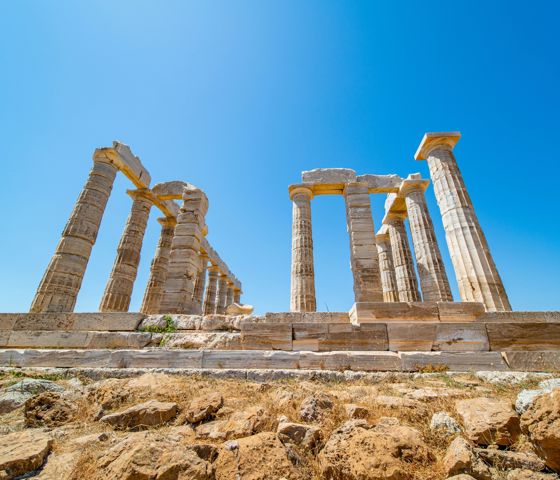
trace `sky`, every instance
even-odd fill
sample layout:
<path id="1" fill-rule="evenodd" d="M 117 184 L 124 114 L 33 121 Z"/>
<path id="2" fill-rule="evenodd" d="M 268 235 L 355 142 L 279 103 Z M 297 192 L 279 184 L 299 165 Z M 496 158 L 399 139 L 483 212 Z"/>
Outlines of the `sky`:
<path id="1" fill-rule="evenodd" d="M 429 174 L 426 163 L 412 158 L 425 131 L 460 131 L 462 136 L 454 151 L 514 310 L 560 310 L 560 216 L 558 206 L 560 77 L 559 3 L 555 1 L 436 1 L 225 0 L 221 1 L 147 0 L 7 0 L 0 3 L 0 136 L 2 140 L 0 206 L 0 312 L 27 311 L 63 228 L 91 168 L 93 150 L 119 140 L 129 145 L 151 174 L 153 183 L 182 179 L 198 186 L 209 196 L 208 239 L 243 284 L 243 301 L 255 306 L 255 312 L 289 311 L 291 246 L 291 204 L 287 189 L 307 169 L 334 167 L 352 168 L 360 174 Z M 320 311 L 346 311 L 354 304 L 343 196 L 319 196 L 312 201 L 317 306 Z M 126 190 L 134 187 L 122 174 L 117 176 L 78 299 L 76 311 L 97 311 L 131 205 Z M 149 220 L 130 311 L 139 309 L 160 230 L 155 207 Z M 455 296 L 459 298 L 432 186 L 425 192 Z M 384 195 L 371 195 L 376 230 L 382 223 Z"/>

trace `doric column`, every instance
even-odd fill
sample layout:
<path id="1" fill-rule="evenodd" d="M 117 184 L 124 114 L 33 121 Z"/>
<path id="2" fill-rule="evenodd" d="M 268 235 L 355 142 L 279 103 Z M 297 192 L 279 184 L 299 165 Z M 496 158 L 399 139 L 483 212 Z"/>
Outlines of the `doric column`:
<path id="1" fill-rule="evenodd" d="M 242 293 L 240 288 L 235 287 L 234 290 L 234 303 L 239 304 L 241 304 L 241 293 Z"/>
<path id="2" fill-rule="evenodd" d="M 147 314 L 158 314 L 163 293 L 163 289 L 167 275 L 167 271 L 172 240 L 176 223 L 176 217 L 164 217 L 157 220 L 162 226 L 161 232 L 155 254 L 151 264 L 150 274 L 142 303 L 141 312 Z"/>
<path id="3" fill-rule="evenodd" d="M 173 238 L 166 282 L 164 288 L 164 292 L 160 310 L 164 313 L 192 313 L 194 286 L 200 267 L 200 246 L 205 226 L 205 218 L 208 208 L 208 201 L 206 195 L 199 189 L 195 187 L 185 187 L 183 194 L 183 205 L 178 216 Z"/>
<path id="4" fill-rule="evenodd" d="M 227 288 L 226 299 L 226 308 L 234 303 L 234 286 L 232 282 L 228 282 Z"/>
<path id="5" fill-rule="evenodd" d="M 405 216 L 400 214 L 393 214 L 389 213 L 384 219 L 389 235 L 398 294 L 399 302 L 411 302 L 420 301 L 420 296 L 418 290 L 418 286 L 411 253 L 404 222 Z"/>
<path id="6" fill-rule="evenodd" d="M 225 314 L 226 303 L 228 286 L 227 285 L 227 278 L 225 274 L 220 274 L 218 281 L 216 300 L 216 313 L 221 315 Z"/>
<path id="7" fill-rule="evenodd" d="M 348 183 L 344 189 L 344 193 L 346 208 L 347 228 L 350 241 L 350 260 L 353 278 L 355 302 L 374 302 L 383 301 L 383 297 L 379 267 L 378 251 L 376 245 L 373 219 L 372 215 L 370 198 L 367 183 Z"/>
<path id="8" fill-rule="evenodd" d="M 116 167 L 103 158 L 95 158 L 93 167 L 63 231 L 61 239 L 40 283 L 30 309 L 32 313 L 59 312 L 73 312 L 88 262 L 92 248 L 96 240 L 99 228 L 117 171 Z"/>
<path id="9" fill-rule="evenodd" d="M 376 236 L 376 244 L 378 252 L 380 271 L 383 293 L 383 301 L 388 302 L 395 302 L 399 301 L 394 268 L 391 248 L 389 236 L 386 232 L 386 228 L 382 228 L 382 233 L 378 233 Z"/>
<path id="10" fill-rule="evenodd" d="M 217 288 L 219 273 L 219 266 L 211 265 L 208 269 L 208 280 L 205 294 L 203 312 L 205 315 L 216 314 Z"/>
<path id="11" fill-rule="evenodd" d="M 127 192 L 133 199 L 131 211 L 117 249 L 117 255 L 99 307 L 101 312 L 124 312 L 128 311 L 139 262 L 143 239 L 152 203 L 148 189 L 141 189 Z"/>
<path id="12" fill-rule="evenodd" d="M 434 228 L 424 195 L 424 192 L 430 181 L 421 179 L 417 174 L 418 179 L 411 176 L 403 182 L 399 192 L 405 199 L 419 278 L 422 292 L 422 301 L 440 301 L 451 302 L 453 299 L 447 275 L 435 234 Z"/>
<path id="13" fill-rule="evenodd" d="M 491 254 L 487 241 L 481 228 L 463 179 L 452 151 L 460 136 L 458 132 L 449 133 L 426 133 L 415 155 L 416 160 L 427 159 L 437 201 L 441 214 L 448 246 L 458 283 L 460 295 L 463 301 L 482 302 L 488 311 L 510 311 L 511 307 L 503 284 Z"/>
<path id="14" fill-rule="evenodd" d="M 310 201 L 314 195 L 309 187 L 293 186 L 290 189 L 290 197 L 293 202 L 292 247 L 291 288 L 290 310 L 296 312 L 316 312 L 316 303 L 314 277 L 313 244 L 312 235 L 311 212 Z"/>
<path id="15" fill-rule="evenodd" d="M 203 299 L 205 290 L 207 270 L 208 264 L 208 255 L 201 253 L 200 255 L 201 265 L 201 269 L 199 270 L 194 289 L 193 298 L 194 313 L 202 313 L 203 307 Z"/>

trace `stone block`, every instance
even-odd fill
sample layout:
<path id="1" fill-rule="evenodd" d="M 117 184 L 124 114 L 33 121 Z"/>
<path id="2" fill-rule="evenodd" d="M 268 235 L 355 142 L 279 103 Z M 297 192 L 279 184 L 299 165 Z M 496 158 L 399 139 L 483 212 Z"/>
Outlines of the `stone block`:
<path id="1" fill-rule="evenodd" d="M 319 351 L 337 351 L 341 350 L 354 351 L 383 351 L 388 349 L 388 341 L 386 325 L 382 323 L 368 324 L 358 326 L 347 324 L 329 324 L 327 336 L 325 340 L 319 340 Z"/>
<path id="2" fill-rule="evenodd" d="M 145 315 L 138 313 L 21 313 L 14 314 L 0 314 L 0 330 L 31 331 L 55 331 L 59 330 L 72 331 L 135 331 Z"/>
<path id="3" fill-rule="evenodd" d="M 123 312 L 119 313 L 76 313 L 72 314 L 73 324 L 73 330 L 104 331 L 129 331 L 131 332 L 136 331 L 141 321 L 147 316 L 141 313 L 134 313 Z"/>
<path id="4" fill-rule="evenodd" d="M 511 370 L 518 371 L 540 372 L 547 371 L 560 371 L 560 350 L 554 351 L 507 351 L 502 354 Z"/>
<path id="5" fill-rule="evenodd" d="M 356 302 L 350 312 L 350 316 L 352 323 L 359 324 L 377 322 L 399 322 L 416 321 L 439 322 L 439 314 L 436 302 Z"/>
<path id="6" fill-rule="evenodd" d="M 439 317 L 440 321 L 445 322 L 461 322 L 476 321 L 481 315 L 485 313 L 485 308 L 482 303 L 474 302 L 437 302 Z"/>
<path id="7" fill-rule="evenodd" d="M 400 186 L 403 180 L 400 176 L 394 174 L 388 175 L 375 175 L 367 174 L 356 177 L 358 181 L 367 183 L 368 187 L 369 193 L 385 193 L 398 192 Z"/>
<path id="8" fill-rule="evenodd" d="M 116 350 L 111 352 L 110 362 L 109 366 L 113 368 L 202 368 L 202 362 L 203 352 L 200 350 L 155 350 Z"/>
<path id="9" fill-rule="evenodd" d="M 11 334 L 6 346 L 12 348 L 56 348 L 60 349 L 69 348 L 87 348 L 91 337 L 91 332 L 63 331 L 13 331 Z"/>
<path id="10" fill-rule="evenodd" d="M 0 347 L 4 347 L 7 346 L 11 332 L 9 331 L 4 331 L 0 330 Z"/>
<path id="11" fill-rule="evenodd" d="M 387 324 L 389 346 L 389 350 L 394 351 L 431 351 L 436 334 L 437 323 L 426 323 L 395 322 Z"/>
<path id="12" fill-rule="evenodd" d="M 560 323 L 560 311 L 527 312 L 515 311 L 517 312 L 487 312 L 480 316 L 478 320 L 487 323 L 495 323 L 493 322 L 502 323 L 506 322 L 509 323 L 517 322 L 538 323 Z"/>
<path id="13" fill-rule="evenodd" d="M 292 325 L 293 329 L 293 339 L 292 343 L 294 351 L 319 351 L 321 341 L 327 340 L 328 330 L 328 324 L 324 323 L 296 323 Z"/>
<path id="14" fill-rule="evenodd" d="M 265 323 L 350 323 L 349 312 L 275 312 L 267 312 L 261 317 L 256 317 L 256 322 Z"/>
<path id="15" fill-rule="evenodd" d="M 254 369 L 266 369 L 270 368 L 279 369 L 295 369 L 299 368 L 300 352 L 266 351 L 220 351 L 204 350 L 202 360 L 202 368 L 210 368 L 231 369 L 235 368 Z"/>
<path id="16" fill-rule="evenodd" d="M 339 168 L 321 168 L 302 172 L 302 182 L 305 184 L 343 184 L 356 182 L 356 173 L 353 169 Z"/>
<path id="17" fill-rule="evenodd" d="M 440 323 L 437 327 L 436 335 L 432 350 L 437 351 L 462 352 L 489 351 L 489 343 L 485 325 L 477 323 L 453 323 Z"/>
<path id="18" fill-rule="evenodd" d="M 110 366 L 111 350 L 66 350 L 18 349 L 8 349 L 6 350 L 0 350 L 0 366 L 7 367 L 54 367 L 61 368 L 82 367 L 101 368 Z"/>
<path id="19" fill-rule="evenodd" d="M 560 323 L 487 323 L 486 327 L 490 344 L 490 350 L 497 351 L 526 350 L 560 350 Z"/>
<path id="20" fill-rule="evenodd" d="M 91 332 L 89 338 L 87 345 L 87 348 L 94 349 L 139 349 L 147 346 L 150 342 L 152 337 L 152 333 L 130 332 Z"/>
<path id="21" fill-rule="evenodd" d="M 245 322 L 241 324 L 241 340 L 242 348 L 246 350 L 292 350 L 292 324 L 286 324 L 253 323 Z"/>
<path id="22" fill-rule="evenodd" d="M 305 369 L 313 369 L 336 370 L 341 371 L 345 370 L 362 371 L 399 371 L 401 368 L 401 361 L 397 354 L 390 352 L 323 352 L 319 353 L 311 352 L 301 352 L 300 357 L 300 368 Z"/>
<path id="23" fill-rule="evenodd" d="M 13 330 L 16 320 L 20 314 L 10 313 L 0 313 L 0 331 L 4 331 L 5 330 L 9 331 Z"/>
<path id="24" fill-rule="evenodd" d="M 413 371 L 427 369 L 431 367 L 443 366 L 448 368 L 451 371 L 474 371 L 487 370 L 491 371 L 498 370 L 500 371 L 509 369 L 507 365 L 499 352 L 401 352 L 397 355 L 401 357 L 403 371 Z"/>

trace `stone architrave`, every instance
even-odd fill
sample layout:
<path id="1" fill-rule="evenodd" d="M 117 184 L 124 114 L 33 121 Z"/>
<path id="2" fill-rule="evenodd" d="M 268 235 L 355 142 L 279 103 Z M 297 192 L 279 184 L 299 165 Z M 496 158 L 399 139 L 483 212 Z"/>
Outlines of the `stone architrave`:
<path id="1" fill-rule="evenodd" d="M 453 298 L 445 268 L 437 241 L 434 228 L 425 198 L 424 193 L 429 184 L 429 180 L 422 180 L 418 174 L 418 178 L 409 178 L 403 181 L 399 194 L 405 198 L 406 205 L 416 261 L 422 294 L 423 301 L 437 301 L 452 302 Z"/>
<path id="2" fill-rule="evenodd" d="M 218 281 L 216 300 L 216 313 L 221 315 L 225 315 L 227 295 L 228 285 L 227 276 L 224 274 L 220 274 Z"/>
<path id="3" fill-rule="evenodd" d="M 355 302 L 375 302 L 383 300 L 383 295 L 379 267 L 378 251 L 376 246 L 374 226 L 368 189 L 368 184 L 363 182 L 347 183 L 344 190 L 346 209 L 347 226 L 350 242 L 350 260 L 354 283 L 354 290 Z"/>
<path id="4" fill-rule="evenodd" d="M 460 132 L 447 132 L 445 133 L 426 133 L 415 155 L 416 160 L 427 159 L 429 170 L 446 235 L 447 243 L 458 283 L 461 299 L 466 302 L 482 302 L 488 311 L 511 311 L 511 306 L 501 279 L 490 251 L 487 241 L 480 225 L 452 150 L 460 137 Z"/>
<path id="5" fill-rule="evenodd" d="M 193 307 L 195 311 L 192 313 L 202 313 L 203 307 L 203 299 L 205 290 L 207 271 L 209 257 L 205 254 L 200 255 L 201 264 L 201 268 L 198 274 L 195 285 L 193 296 Z"/>
<path id="6" fill-rule="evenodd" d="M 162 227 L 160 236 L 154 257 L 151 264 L 150 275 L 142 303 L 141 312 L 147 314 L 158 314 L 163 293 L 163 289 L 167 275 L 167 271 L 172 240 L 176 223 L 176 217 L 164 217 L 157 219 Z"/>
<path id="7" fill-rule="evenodd" d="M 397 302 L 399 301 L 391 248 L 389 234 L 384 232 L 376 234 L 376 242 L 378 253 L 381 278 L 383 293 L 383 302 Z"/>
<path id="8" fill-rule="evenodd" d="M 240 288 L 234 287 L 234 303 L 238 304 L 239 306 L 241 303 L 241 293 L 242 293 Z"/>
<path id="9" fill-rule="evenodd" d="M 290 310 L 294 312 L 316 312 L 316 302 L 314 278 L 313 244 L 312 235 L 311 210 L 310 202 L 313 196 L 312 190 L 308 187 L 296 186 L 290 186 L 290 197 L 293 203 L 292 246 L 291 285 Z"/>
<path id="10" fill-rule="evenodd" d="M 219 267 L 215 265 L 211 265 L 208 269 L 208 279 L 205 294 L 203 309 L 203 314 L 208 315 L 215 314 L 217 305 L 217 289 L 219 273 Z"/>
<path id="11" fill-rule="evenodd" d="M 233 304 L 234 302 L 234 287 L 233 283 L 229 282 L 227 286 L 226 299 L 225 305 L 227 310 L 228 306 Z"/>
<path id="12" fill-rule="evenodd" d="M 389 213 L 384 219 L 389 235 L 399 300 L 401 302 L 415 302 L 420 301 L 418 286 L 411 253 L 404 222 L 405 214 L 395 214 Z"/>
<path id="13" fill-rule="evenodd" d="M 30 309 L 31 313 L 47 313 L 72 312 L 74 308 L 93 246 L 96 240 L 99 228 L 105 209 L 117 172 L 117 167 L 106 158 L 94 156 L 94 163 L 93 167 L 63 231 L 61 239 L 40 283 Z"/>
<path id="14" fill-rule="evenodd" d="M 117 249 L 117 255 L 103 296 L 100 305 L 100 312 L 126 312 L 129 308 L 132 293 L 137 274 L 143 240 L 152 204 L 148 189 L 140 189 L 126 192 L 133 198 L 131 211 Z"/>
<path id="15" fill-rule="evenodd" d="M 192 313 L 194 287 L 196 279 L 201 268 L 201 262 L 199 252 L 205 226 L 205 218 L 208 208 L 208 201 L 206 195 L 199 189 L 191 185 L 183 190 L 183 205 L 178 216 L 173 238 L 168 268 L 168 272 L 160 309 L 161 313 L 168 313 L 183 314 Z"/>

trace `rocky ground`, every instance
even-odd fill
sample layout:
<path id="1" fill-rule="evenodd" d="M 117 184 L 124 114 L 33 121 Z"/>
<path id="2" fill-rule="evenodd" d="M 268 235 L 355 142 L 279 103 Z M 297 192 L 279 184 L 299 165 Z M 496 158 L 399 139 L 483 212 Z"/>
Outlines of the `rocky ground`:
<path id="1" fill-rule="evenodd" d="M 156 374 L 147 374 L 132 378 L 93 381 L 87 378 L 54 376 L 13 371 L 0 374 L 0 479 L 34 478 L 56 480 L 73 479 L 180 480 L 335 479 L 470 479 L 539 480 L 554 479 L 560 471 L 560 380 L 547 376 L 501 373 L 380 375 L 375 379 L 344 381 L 283 380 L 260 383 L 239 380 Z"/>

